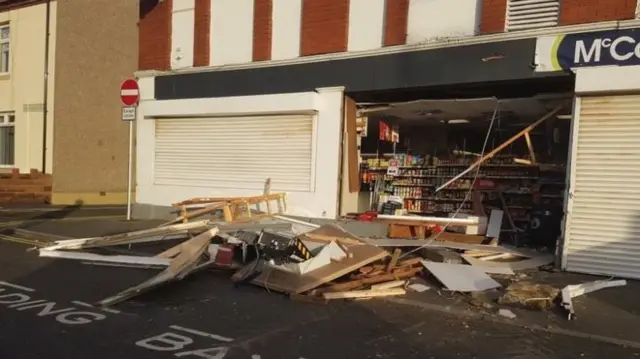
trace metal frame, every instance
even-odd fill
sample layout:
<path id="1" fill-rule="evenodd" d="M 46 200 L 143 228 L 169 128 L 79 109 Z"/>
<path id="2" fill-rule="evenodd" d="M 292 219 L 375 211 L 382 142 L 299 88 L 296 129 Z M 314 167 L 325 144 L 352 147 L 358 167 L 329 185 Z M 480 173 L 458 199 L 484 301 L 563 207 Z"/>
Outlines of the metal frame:
<path id="1" fill-rule="evenodd" d="M 582 96 L 577 94 L 574 98 L 573 109 L 573 115 L 570 133 L 569 147 L 568 170 L 566 173 L 566 181 L 563 225 L 562 227 L 560 249 L 561 247 L 560 268 L 566 270 L 568 249 L 568 235 L 571 222 L 571 216 L 573 205 L 573 190 L 575 186 L 577 153 L 581 104 Z"/>

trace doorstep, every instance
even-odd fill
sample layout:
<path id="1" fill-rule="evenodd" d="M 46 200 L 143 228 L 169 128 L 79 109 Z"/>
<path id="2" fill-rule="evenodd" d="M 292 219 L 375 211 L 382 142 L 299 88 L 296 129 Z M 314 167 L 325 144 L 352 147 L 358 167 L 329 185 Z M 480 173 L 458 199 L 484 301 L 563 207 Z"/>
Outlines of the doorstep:
<path id="1" fill-rule="evenodd" d="M 423 293 L 409 292 L 403 298 L 388 298 L 384 300 L 399 304 L 408 305 L 469 318 L 483 319 L 554 332 L 573 333 L 577 336 L 609 338 L 608 341 L 640 348 L 640 338 L 637 331 L 640 326 L 640 305 L 637 304 L 640 297 L 640 282 L 627 280 L 627 286 L 604 289 L 574 298 L 573 303 L 577 317 L 573 320 L 567 320 L 566 312 L 558 306 L 548 310 L 534 310 L 517 308 L 498 303 L 491 298 L 491 294 L 486 292 L 482 295 L 473 295 L 450 292 L 442 289 L 439 284 L 428 282 L 424 283 L 431 288 Z M 585 283 L 608 278 L 563 272 L 532 271 L 523 279 L 539 284 L 548 284 L 560 289 L 567 285 Z M 499 309 L 508 309 L 517 316 L 513 320 L 498 314 Z"/>

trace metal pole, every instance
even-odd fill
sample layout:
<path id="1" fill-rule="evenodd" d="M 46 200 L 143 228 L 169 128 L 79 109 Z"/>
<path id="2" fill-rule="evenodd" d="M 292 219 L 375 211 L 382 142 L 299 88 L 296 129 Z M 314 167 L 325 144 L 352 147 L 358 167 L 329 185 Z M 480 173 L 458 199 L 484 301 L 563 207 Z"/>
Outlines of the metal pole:
<path id="1" fill-rule="evenodd" d="M 133 152 L 133 127 L 134 121 L 129 121 L 129 144 L 128 167 L 127 190 L 127 220 L 131 220 L 132 193 L 132 186 Z"/>

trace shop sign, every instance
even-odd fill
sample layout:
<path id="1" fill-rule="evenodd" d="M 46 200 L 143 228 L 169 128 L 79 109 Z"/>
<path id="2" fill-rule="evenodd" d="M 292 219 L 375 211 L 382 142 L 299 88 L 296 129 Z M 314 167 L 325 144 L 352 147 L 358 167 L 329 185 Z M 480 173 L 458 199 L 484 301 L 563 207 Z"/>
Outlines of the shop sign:
<path id="1" fill-rule="evenodd" d="M 562 71 L 582 67 L 640 65 L 640 29 L 630 29 L 626 30 L 617 30 L 538 37 L 536 47 L 536 71 L 542 72 L 555 71 Z"/>

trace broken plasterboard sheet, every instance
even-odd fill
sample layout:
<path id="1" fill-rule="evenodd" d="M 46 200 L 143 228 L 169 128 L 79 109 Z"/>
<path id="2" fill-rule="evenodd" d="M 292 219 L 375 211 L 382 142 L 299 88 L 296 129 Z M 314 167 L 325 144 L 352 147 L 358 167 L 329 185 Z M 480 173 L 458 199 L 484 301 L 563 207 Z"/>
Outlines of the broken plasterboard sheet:
<path id="1" fill-rule="evenodd" d="M 298 275 L 294 273 L 279 270 L 269 267 L 264 267 L 261 273 L 250 282 L 273 290 L 288 293 L 294 293 L 298 294 L 306 292 L 326 283 L 341 277 L 364 266 L 388 256 L 388 252 L 374 246 L 366 245 L 347 245 L 346 248 L 352 255 L 338 262 L 333 262 L 327 265 L 302 275 Z M 244 278 L 249 270 L 255 267 L 255 263 L 251 263 L 234 275 L 234 278 Z"/>
<path id="2" fill-rule="evenodd" d="M 127 289 L 111 297 L 104 299 L 98 303 L 102 306 L 109 306 L 120 302 L 143 293 L 154 288 L 174 280 L 183 278 L 197 268 L 201 257 L 207 250 L 211 240 L 217 232 L 217 228 L 213 228 L 181 244 L 182 249 L 178 256 L 172 260 L 168 268 L 157 275 L 138 285 Z"/>
<path id="3" fill-rule="evenodd" d="M 503 268 L 511 270 L 522 270 L 531 269 L 552 263 L 555 258 L 552 254 L 537 254 L 535 257 L 522 259 L 517 261 L 499 262 L 497 261 L 483 260 L 462 254 L 462 258 L 471 265 L 486 268 Z"/>
<path id="4" fill-rule="evenodd" d="M 298 263 L 287 263 L 282 265 L 274 266 L 274 268 L 291 272 L 301 275 L 318 269 L 329 264 L 333 261 L 339 261 L 344 259 L 347 255 L 337 243 L 333 242 L 323 246 L 311 259 Z"/>
<path id="5" fill-rule="evenodd" d="M 194 222 L 186 223 L 163 227 L 160 227 L 108 236 L 58 241 L 53 245 L 41 249 L 44 250 L 55 250 L 66 249 L 66 250 L 91 248 L 154 241 L 177 238 L 187 234 L 187 230 L 203 229 L 207 229 L 210 221 L 198 221 Z"/>
<path id="6" fill-rule="evenodd" d="M 102 255 L 91 253 L 61 251 L 39 251 L 39 255 L 40 257 L 78 260 L 92 262 L 100 262 L 114 264 L 114 265 L 121 264 L 151 266 L 168 267 L 170 263 L 170 259 L 161 258 L 136 256 L 118 255 Z"/>
<path id="7" fill-rule="evenodd" d="M 490 277 L 481 269 L 470 265 L 452 264 L 421 261 L 424 267 L 430 272 L 448 289 L 453 291 L 466 292 L 482 291 L 500 287 L 501 285 Z"/>

